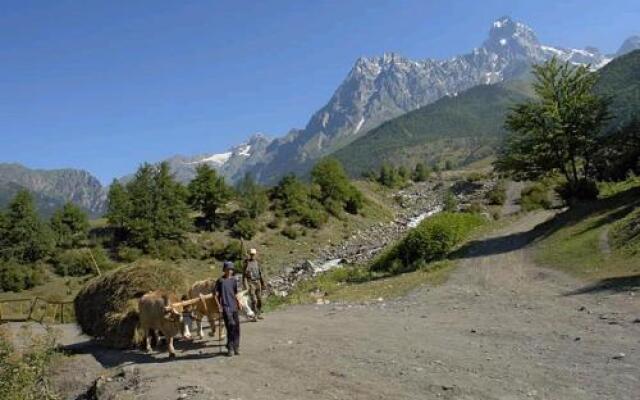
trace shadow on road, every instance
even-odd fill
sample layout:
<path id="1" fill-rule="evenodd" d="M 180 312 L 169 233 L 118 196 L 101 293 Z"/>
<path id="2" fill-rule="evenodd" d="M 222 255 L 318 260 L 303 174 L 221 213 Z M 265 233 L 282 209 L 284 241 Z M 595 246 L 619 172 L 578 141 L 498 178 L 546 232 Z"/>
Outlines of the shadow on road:
<path id="1" fill-rule="evenodd" d="M 219 342 L 214 340 L 204 341 L 194 341 L 178 340 L 173 343 L 176 350 L 177 357 L 173 359 L 169 357 L 165 344 L 154 347 L 152 353 L 147 353 L 141 350 L 121 350 L 104 347 L 94 340 L 88 340 L 83 342 L 73 344 L 61 347 L 63 351 L 69 354 L 90 354 L 105 368 L 110 368 L 132 363 L 137 364 L 160 363 L 214 358 L 223 355 L 224 341 Z"/>
<path id="2" fill-rule="evenodd" d="M 448 257 L 452 259 L 461 259 L 502 254 L 523 248 L 534 242 L 548 237 L 561 228 L 572 226 L 593 215 L 604 215 L 587 229 L 594 229 L 624 217 L 640 205 L 640 187 L 636 187 L 604 199 L 582 203 L 557 214 L 552 218 L 538 225 L 533 230 L 497 237 L 470 241 Z"/>
<path id="3" fill-rule="evenodd" d="M 609 292 L 616 293 L 634 291 L 640 290 L 640 274 L 627 276 L 617 277 L 603 279 L 596 282 L 571 291 L 564 294 L 564 296 L 570 296 L 584 294 L 603 292 Z"/>

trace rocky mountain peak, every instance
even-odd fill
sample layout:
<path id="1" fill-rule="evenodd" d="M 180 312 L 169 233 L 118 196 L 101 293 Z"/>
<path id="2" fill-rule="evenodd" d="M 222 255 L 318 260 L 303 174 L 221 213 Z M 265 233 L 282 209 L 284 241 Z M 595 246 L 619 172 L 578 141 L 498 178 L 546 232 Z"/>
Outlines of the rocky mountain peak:
<path id="1" fill-rule="evenodd" d="M 488 51 L 502 56 L 523 58 L 527 57 L 537 59 L 541 57 L 539 49 L 540 44 L 533 30 L 525 24 L 515 21 L 509 17 L 505 16 L 494 21 L 490 29 L 488 39 L 484 42 L 482 47 Z"/>

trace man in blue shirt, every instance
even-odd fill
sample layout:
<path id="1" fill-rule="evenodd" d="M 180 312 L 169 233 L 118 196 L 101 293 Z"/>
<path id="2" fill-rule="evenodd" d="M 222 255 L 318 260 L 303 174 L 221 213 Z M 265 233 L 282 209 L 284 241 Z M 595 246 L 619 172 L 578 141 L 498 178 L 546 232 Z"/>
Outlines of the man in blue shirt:
<path id="1" fill-rule="evenodd" d="M 240 305 L 236 296 L 238 292 L 238 284 L 236 279 L 233 275 L 235 269 L 233 263 L 229 261 L 225 261 L 223 265 L 223 276 L 217 280 L 215 287 L 215 296 L 217 304 L 222 313 L 224 322 L 227 332 L 227 356 L 239 355 L 240 333 L 239 311 Z"/>

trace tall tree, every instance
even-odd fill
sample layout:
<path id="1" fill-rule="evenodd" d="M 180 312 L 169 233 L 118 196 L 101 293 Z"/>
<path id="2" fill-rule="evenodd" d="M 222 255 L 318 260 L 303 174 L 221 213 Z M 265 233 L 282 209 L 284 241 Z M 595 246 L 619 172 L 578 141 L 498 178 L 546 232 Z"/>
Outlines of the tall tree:
<path id="1" fill-rule="evenodd" d="M 604 123 L 608 119 L 607 100 L 595 94 L 593 90 L 597 77 L 587 66 L 574 66 L 568 63 L 562 63 L 554 58 L 544 64 L 535 66 L 533 72 L 535 80 L 533 87 L 538 98 L 518 105 L 507 115 L 506 126 L 511 131 L 495 163 L 497 170 L 510 173 L 519 179 L 536 179 L 554 173 L 561 173 L 567 180 L 566 193 L 567 197 L 580 197 L 586 187 L 590 187 L 594 176 L 593 159 L 597 149 L 597 140 Z"/>
<path id="2" fill-rule="evenodd" d="M 186 203 L 186 189 L 172 177 L 168 163 L 163 163 L 156 167 L 149 164 L 144 164 L 139 168 L 134 177 L 124 188 L 115 181 L 110 188 L 108 217 L 111 224 L 117 228 L 121 228 L 122 238 L 130 244 L 149 252 L 155 251 L 158 240 L 179 241 L 189 226 L 189 209 Z"/>
<path id="3" fill-rule="evenodd" d="M 156 169 L 154 176 L 154 193 L 153 191 L 154 205 L 153 226 L 155 238 L 157 239 L 180 240 L 182 236 L 189 226 L 189 209 L 186 202 L 187 196 L 185 188 L 172 177 L 168 163 L 162 162 Z"/>
<path id="4" fill-rule="evenodd" d="M 72 203 L 68 202 L 62 208 L 57 210 L 52 217 L 50 223 L 57 245 L 64 248 L 71 248 L 79 246 L 87 237 L 90 226 L 88 218 L 86 213 Z"/>
<path id="5" fill-rule="evenodd" d="M 341 209 L 347 208 L 347 203 L 349 203 L 348 211 L 356 213 L 362 202 L 362 197 L 357 189 L 351 183 L 341 163 L 337 160 L 333 158 L 324 158 L 315 165 L 311 172 L 312 182 L 320 187 L 320 202 L 325 205 L 329 211 L 336 212 L 330 208 L 330 204 L 338 204 Z"/>
<path id="6" fill-rule="evenodd" d="M 413 181 L 417 182 L 421 182 L 425 181 L 429 178 L 430 172 L 428 168 L 422 163 L 421 164 L 420 162 L 416 164 L 412 177 Z"/>
<path id="7" fill-rule="evenodd" d="M 109 188 L 108 197 L 108 205 L 106 217 L 111 225 L 119 229 L 125 229 L 131 209 L 131 202 L 126 189 L 121 183 L 114 179 Z"/>
<path id="8" fill-rule="evenodd" d="M 5 226 L 6 236 L 2 250 L 1 256 L 4 258 L 13 258 L 20 262 L 34 262 L 43 258 L 49 254 L 53 247 L 53 242 L 51 233 L 46 225 L 40 219 L 36 211 L 33 200 L 29 192 L 23 190 L 18 192 L 10 204 L 8 212 L 5 219 Z"/>
<path id="9" fill-rule="evenodd" d="M 237 184 L 237 191 L 239 196 L 239 200 L 243 207 L 248 213 L 251 218 L 256 218 L 267 210 L 269 203 L 269 199 L 267 193 L 267 191 L 256 182 L 251 174 L 247 172 L 242 180 Z"/>
<path id="10" fill-rule="evenodd" d="M 216 171 L 207 164 L 200 164 L 196 170 L 196 177 L 188 184 L 189 200 L 189 204 L 196 210 L 201 212 L 210 229 L 215 229 L 217 211 L 222 207 L 231 199 L 233 193 L 231 189 L 226 183 L 224 177 L 218 176 Z"/>
<path id="11" fill-rule="evenodd" d="M 130 206 L 127 225 L 128 231 L 127 240 L 137 247 L 148 250 L 156 235 L 154 231 L 155 207 L 154 194 L 155 190 L 154 179 L 154 167 L 146 162 L 137 171 L 133 179 L 127 183 L 126 189 L 130 202 Z"/>

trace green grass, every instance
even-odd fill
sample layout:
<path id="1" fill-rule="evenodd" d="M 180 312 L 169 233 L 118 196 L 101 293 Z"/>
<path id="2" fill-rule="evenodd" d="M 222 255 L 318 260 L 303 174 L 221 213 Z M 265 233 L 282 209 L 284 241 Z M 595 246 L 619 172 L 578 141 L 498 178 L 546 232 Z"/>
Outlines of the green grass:
<path id="1" fill-rule="evenodd" d="M 550 231 L 537 245 L 535 257 L 536 261 L 543 265 L 558 268 L 576 276 L 590 280 L 632 275 L 640 273 L 640 263 L 637 257 L 615 244 L 611 239 L 611 231 L 622 221 L 640 206 L 640 184 L 637 180 L 614 184 L 609 184 L 599 200 L 580 204 L 561 214 L 543 228 Z"/>
<path id="2" fill-rule="evenodd" d="M 55 338 L 52 332 L 40 336 L 32 335 L 27 328 L 20 332 L 21 346 L 17 347 L 9 332 L 0 328 L 0 397 L 4 400 L 53 400 L 58 398 L 50 385 L 47 372 L 54 369 L 55 365 L 63 356 L 55 350 Z"/>
<path id="3" fill-rule="evenodd" d="M 387 300 L 401 297 L 420 287 L 427 285 L 437 285 L 446 281 L 449 273 L 453 270 L 455 263 L 447 260 L 427 264 L 423 269 L 394 276 L 378 275 L 371 275 L 364 277 L 363 267 L 357 267 L 347 266 L 318 276 L 312 279 L 299 283 L 290 295 L 284 298 L 273 296 L 267 299 L 266 310 L 272 310 L 284 305 L 303 304 L 311 304 L 316 302 L 319 297 L 334 302 L 358 303 L 376 301 L 380 298 Z M 349 282 L 349 277 L 354 274 L 348 271 L 358 271 L 355 275 L 361 275 L 362 282 Z"/>

